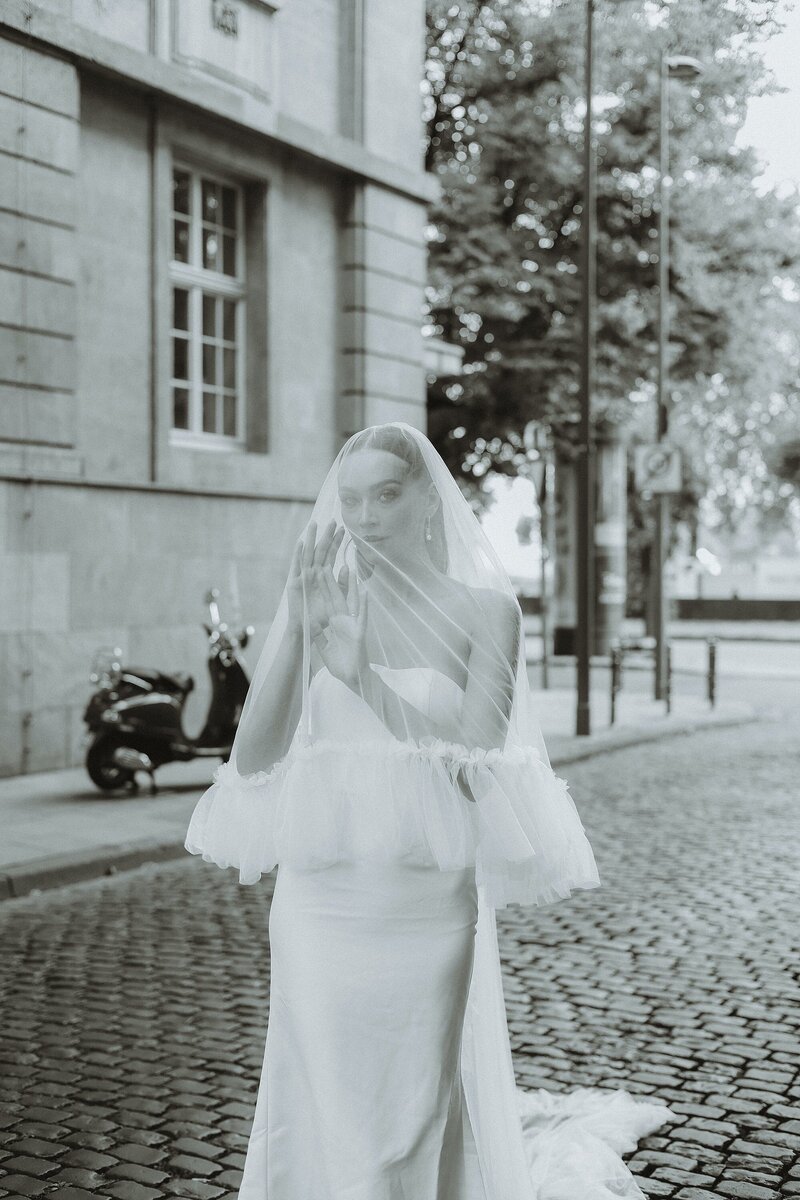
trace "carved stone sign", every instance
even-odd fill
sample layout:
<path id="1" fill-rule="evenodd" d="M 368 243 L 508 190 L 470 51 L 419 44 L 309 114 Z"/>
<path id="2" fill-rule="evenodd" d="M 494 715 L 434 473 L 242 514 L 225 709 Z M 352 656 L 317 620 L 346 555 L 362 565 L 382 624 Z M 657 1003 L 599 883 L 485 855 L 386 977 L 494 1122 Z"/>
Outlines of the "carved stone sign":
<path id="1" fill-rule="evenodd" d="M 222 33 L 235 38 L 238 37 L 239 27 L 239 11 L 237 6 L 224 0 L 211 0 L 212 18 L 213 27 Z"/>
<path id="2" fill-rule="evenodd" d="M 274 71 L 273 64 L 275 50 L 272 20 L 276 5 L 262 3 L 258 0 L 206 0 L 206 4 L 193 0 L 172 0 L 171 56 L 174 60 L 203 71 L 237 87 L 243 88 L 264 100 L 270 99 Z"/>

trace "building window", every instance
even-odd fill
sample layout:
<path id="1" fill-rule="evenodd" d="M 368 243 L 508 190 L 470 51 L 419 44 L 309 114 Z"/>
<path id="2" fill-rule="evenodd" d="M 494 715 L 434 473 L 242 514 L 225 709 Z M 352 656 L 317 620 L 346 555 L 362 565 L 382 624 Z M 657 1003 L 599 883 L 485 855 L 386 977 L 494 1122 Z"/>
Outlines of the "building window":
<path id="1" fill-rule="evenodd" d="M 171 391 L 173 436 L 180 440 L 202 440 L 205 444 L 222 446 L 243 440 L 245 295 L 245 259 L 243 191 L 236 183 L 177 164 L 173 169 L 171 286 L 172 294 L 172 322 Z"/>

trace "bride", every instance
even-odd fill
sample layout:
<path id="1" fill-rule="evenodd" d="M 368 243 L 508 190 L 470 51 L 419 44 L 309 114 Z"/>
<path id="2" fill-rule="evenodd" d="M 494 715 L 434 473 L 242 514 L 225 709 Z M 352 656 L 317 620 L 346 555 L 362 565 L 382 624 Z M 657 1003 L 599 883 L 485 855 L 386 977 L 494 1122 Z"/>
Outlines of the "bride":
<path id="1" fill-rule="evenodd" d="M 520 608 L 510 581 L 463 495 L 427 437 L 402 421 L 367 428 L 346 441 L 326 478 L 295 552 L 280 603 L 256 667 L 229 761 L 219 767 L 191 817 L 185 848 L 222 867 L 237 866 L 241 883 L 250 884 L 278 866 L 269 916 L 270 998 L 264 1059 L 239 1200 L 613 1200 L 644 1197 L 621 1156 L 675 1114 L 666 1105 L 618 1090 L 525 1091 L 515 1084 L 503 995 L 494 910 L 510 904 L 543 906 L 600 884 L 594 857 L 566 783 L 554 774 L 530 703 Z"/>

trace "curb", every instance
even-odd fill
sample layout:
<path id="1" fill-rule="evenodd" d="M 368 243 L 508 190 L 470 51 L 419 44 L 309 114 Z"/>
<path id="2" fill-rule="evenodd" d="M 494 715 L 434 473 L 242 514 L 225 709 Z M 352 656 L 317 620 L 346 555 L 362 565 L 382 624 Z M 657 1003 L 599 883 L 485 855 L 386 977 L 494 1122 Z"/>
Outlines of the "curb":
<path id="1" fill-rule="evenodd" d="M 696 732 L 724 728 L 751 723 L 759 719 L 755 712 L 749 713 L 736 713 L 714 719 L 689 719 L 665 729 L 642 729 L 615 737 L 612 733 L 605 742 L 599 742 L 587 747 L 578 747 L 551 755 L 552 766 L 559 766 L 586 760 L 600 755 Z"/>
<path id="2" fill-rule="evenodd" d="M 162 842 L 152 839 L 97 848 L 82 852 L 56 855 L 0 869 L 0 901 L 19 898 L 41 891 L 113 875 L 145 864 L 169 861 L 188 854 L 182 842 Z"/>
<path id="3" fill-rule="evenodd" d="M 48 856 L 37 860 L 0 869 L 0 902 L 22 898 L 47 890 L 112 876 L 144 865 L 174 861 L 190 855 L 182 841 L 164 842 L 154 839 L 101 847 L 82 852 Z M 755 712 L 734 714 L 714 720 L 690 719 L 666 728 L 640 729 L 602 743 L 567 750 L 550 755 L 553 769 L 603 754 L 699 731 L 746 724 L 758 719 Z"/>

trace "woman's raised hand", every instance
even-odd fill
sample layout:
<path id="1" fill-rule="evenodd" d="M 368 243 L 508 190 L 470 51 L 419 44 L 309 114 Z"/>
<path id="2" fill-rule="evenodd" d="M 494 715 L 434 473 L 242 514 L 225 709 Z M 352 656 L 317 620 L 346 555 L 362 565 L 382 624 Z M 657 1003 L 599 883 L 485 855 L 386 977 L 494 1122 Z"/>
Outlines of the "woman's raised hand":
<path id="1" fill-rule="evenodd" d="M 337 527 L 332 519 L 316 545 L 316 522 L 310 522 L 305 537 L 297 540 L 290 567 L 287 594 L 289 629 L 302 635 L 305 610 L 308 614 L 311 640 L 316 640 L 328 624 L 332 612 L 329 597 L 329 583 L 338 588 L 333 576 L 333 564 L 344 533 L 344 526 Z"/>
<path id="2" fill-rule="evenodd" d="M 330 615 L 327 626 L 317 644 L 321 659 L 330 673 L 352 688 L 358 690 L 362 675 L 369 667 L 366 645 L 367 592 L 359 590 L 355 575 L 345 564 L 337 582 L 331 574 L 324 576 L 323 584 L 327 591 Z"/>

